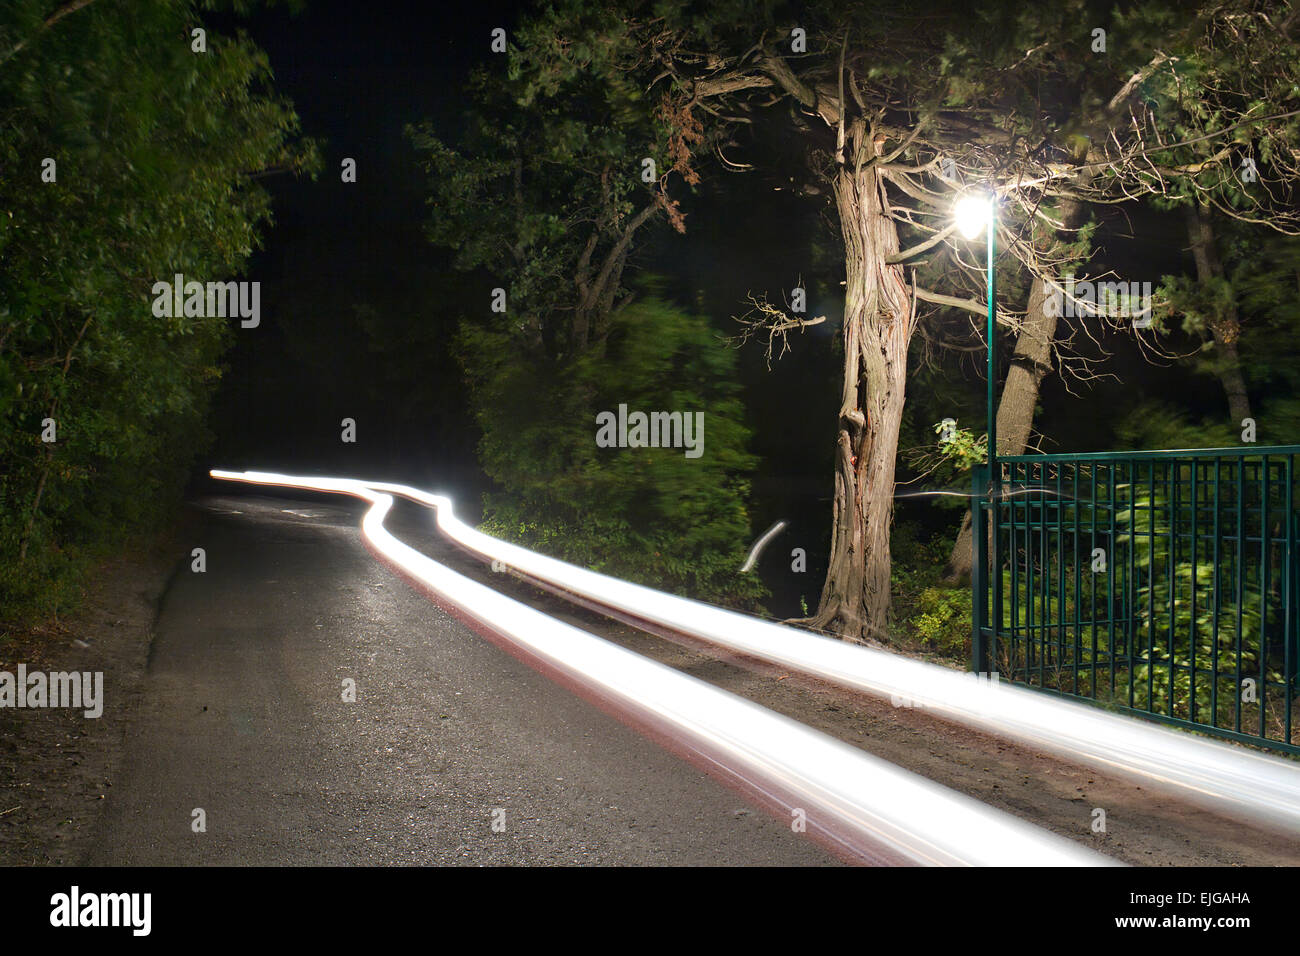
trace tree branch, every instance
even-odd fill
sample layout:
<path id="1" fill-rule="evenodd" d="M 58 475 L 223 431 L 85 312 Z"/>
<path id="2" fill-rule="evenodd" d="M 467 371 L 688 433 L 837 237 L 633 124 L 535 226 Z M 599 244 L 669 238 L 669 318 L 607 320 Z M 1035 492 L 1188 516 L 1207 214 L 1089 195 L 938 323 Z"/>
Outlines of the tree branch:
<path id="1" fill-rule="evenodd" d="M 69 15 L 89 5 L 94 0 L 68 0 L 52 14 L 45 19 L 36 33 L 12 47 L 0 60 L 0 64 L 6 62 L 25 48 L 29 43 L 38 38 L 60 20 Z"/>

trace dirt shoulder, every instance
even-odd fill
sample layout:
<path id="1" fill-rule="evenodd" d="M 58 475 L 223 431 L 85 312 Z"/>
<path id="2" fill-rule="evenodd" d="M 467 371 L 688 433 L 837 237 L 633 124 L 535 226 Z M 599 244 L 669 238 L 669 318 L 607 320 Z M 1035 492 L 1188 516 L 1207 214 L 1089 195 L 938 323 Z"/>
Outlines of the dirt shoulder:
<path id="1" fill-rule="evenodd" d="M 86 580 L 82 605 L 68 617 L 25 632 L 13 633 L 0 646 L 0 670 L 15 674 L 20 663 L 29 672 L 103 672 L 103 712 L 99 718 L 87 718 L 80 708 L 0 708 L 0 865 L 78 865 L 117 775 L 125 738 L 142 689 L 158 606 L 171 575 L 189 552 L 183 545 L 184 530 L 194 518 L 188 511 L 175 531 L 154 541 L 149 547 L 102 563 Z"/>

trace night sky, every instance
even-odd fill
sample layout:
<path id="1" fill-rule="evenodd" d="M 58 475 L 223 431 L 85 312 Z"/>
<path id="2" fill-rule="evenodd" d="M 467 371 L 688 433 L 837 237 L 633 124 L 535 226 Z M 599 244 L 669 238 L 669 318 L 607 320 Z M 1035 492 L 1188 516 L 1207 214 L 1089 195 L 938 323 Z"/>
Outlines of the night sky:
<path id="1" fill-rule="evenodd" d="M 266 182 L 274 197 L 275 222 L 248 276 L 263 283 L 264 320 L 260 328 L 237 338 L 214 418 L 217 441 L 211 458 L 254 466 L 268 447 L 278 449 L 276 466 L 381 473 L 413 480 L 435 477 L 449 488 L 474 483 L 473 440 L 449 342 L 468 277 L 450 271 L 448 253 L 429 244 L 420 231 L 427 214 L 422 174 L 402 127 L 425 118 L 444 124 L 456 123 L 462 106 L 453 93 L 486 47 L 481 41 L 493 26 L 513 24 L 513 4 L 481 3 L 459 9 L 453 19 L 431 4 L 392 4 L 380 14 L 371 6 L 325 0 L 294 16 L 280 7 L 261 12 L 246 27 L 270 57 L 278 90 L 295 102 L 306 135 L 322 140 L 323 168 L 317 181 L 279 177 Z M 363 319 L 367 312 L 395 322 L 411 348 L 397 355 L 375 353 Z M 342 445 L 338 423 L 345 416 L 358 420 L 358 444 Z M 340 182 L 340 162 L 347 156 L 357 160 L 357 183 Z"/>

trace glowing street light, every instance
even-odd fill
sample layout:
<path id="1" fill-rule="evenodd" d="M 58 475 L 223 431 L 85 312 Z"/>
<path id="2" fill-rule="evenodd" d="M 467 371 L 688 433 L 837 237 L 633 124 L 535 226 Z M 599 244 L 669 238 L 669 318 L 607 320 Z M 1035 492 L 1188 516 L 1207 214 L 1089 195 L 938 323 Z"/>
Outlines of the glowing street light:
<path id="1" fill-rule="evenodd" d="M 976 195 L 967 195 L 957 202 L 954 211 L 958 229 L 967 240 L 974 240 L 993 221 L 994 209 L 991 197 Z"/>

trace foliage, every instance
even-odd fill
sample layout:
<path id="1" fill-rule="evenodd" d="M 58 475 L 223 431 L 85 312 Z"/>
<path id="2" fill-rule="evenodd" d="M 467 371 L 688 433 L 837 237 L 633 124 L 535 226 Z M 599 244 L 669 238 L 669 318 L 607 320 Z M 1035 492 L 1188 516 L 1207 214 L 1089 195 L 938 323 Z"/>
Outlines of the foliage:
<path id="1" fill-rule="evenodd" d="M 939 436 L 938 446 L 941 456 L 951 462 L 957 471 L 968 471 L 975 465 L 986 461 L 988 453 L 988 438 L 987 434 L 976 437 L 972 430 L 965 428 L 958 428 L 945 422 L 939 422 L 934 425 L 934 430 Z"/>
<path id="2" fill-rule="evenodd" d="M 1140 403 L 1126 416 L 1114 424 L 1116 450 L 1180 449 L 1189 448 L 1230 447 L 1240 445 L 1240 428 L 1221 420 L 1195 421 L 1190 413 L 1162 399 L 1152 399 Z"/>
<path id="3" fill-rule="evenodd" d="M 212 282 L 237 273 L 258 242 L 258 227 L 270 219 L 269 197 L 253 179 L 268 170 L 314 168 L 315 149 L 296 139 L 297 119 L 289 103 L 265 91 L 272 77 L 266 56 L 246 39 L 207 34 L 207 54 L 191 52 L 190 29 L 200 22 L 193 3 L 92 4 L 41 30 L 49 3 L 21 0 L 0 13 L 0 46 L 16 52 L 0 63 L 0 99 L 6 116 L 0 135 L 0 252 L 5 281 L 0 313 L 0 605 L 6 618 L 56 610 L 84 556 L 162 518 L 176 498 L 190 460 L 205 440 L 204 415 L 230 333 L 230 319 L 153 317 L 151 288 L 176 274 Z M 55 419 L 58 443 L 41 442 L 42 420 Z M 56 160 L 57 181 L 42 182 L 43 159 Z"/>
<path id="4" fill-rule="evenodd" d="M 502 488 L 486 497 L 484 530 L 606 573 L 711 600 L 753 601 L 763 593 L 756 576 L 739 574 L 750 532 L 745 502 L 749 487 L 743 476 L 755 463 L 743 448 L 748 437 L 734 379 L 734 353 L 712 334 L 706 322 L 655 299 L 647 299 L 614 312 L 605 355 L 588 354 L 575 361 L 523 361 L 508 348 L 508 331 L 466 322 L 460 344 L 473 393 L 471 405 L 484 435 L 480 447 L 481 466 Z M 704 455 L 687 459 L 682 448 L 597 448 L 595 413 L 616 410 L 621 402 L 630 410 L 704 412 Z"/>
<path id="5" fill-rule="evenodd" d="M 1279 0 L 1230 0 L 1224 3 L 1199 4 L 1196 16 L 1186 16 L 1174 6 L 1162 3 L 1140 4 L 1117 14 L 1117 29 L 1147 40 L 1160 65 L 1146 73 L 1140 87 L 1143 121 L 1151 123 L 1160 145 L 1150 147 L 1149 162 L 1133 167 L 1131 181 L 1155 192 L 1157 206 L 1178 205 L 1190 200 L 1215 207 L 1220 213 L 1294 232 L 1299 224 L 1293 189 L 1299 166 L 1300 117 L 1294 114 L 1300 82 L 1300 58 L 1296 57 L 1293 11 Z M 1175 42 L 1149 43 L 1156 37 L 1178 38 Z"/>
<path id="6" fill-rule="evenodd" d="M 588 9 L 573 13 L 577 39 L 563 44 L 546 26 L 545 15 L 523 21 L 509 48 L 504 73 L 492 66 L 476 70 L 467 86 L 463 129 L 453 139 L 429 122 L 410 125 L 406 131 L 428 175 L 430 215 L 425 231 L 432 242 L 455 250 L 457 269 L 480 269 L 506 292 L 515 349 L 557 357 L 599 347 L 608 329 L 607 319 L 625 292 L 620 282 L 635 233 L 663 209 L 680 229 L 683 225 L 674 203 L 667 199 L 668 173 L 675 168 L 666 134 L 639 86 L 622 73 L 604 73 L 611 41 L 585 37 L 589 30 L 619 33 L 618 19 Z M 653 160 L 657 174 L 652 184 L 641 179 L 645 160 Z"/>
<path id="7" fill-rule="evenodd" d="M 921 592 L 918 604 L 920 613 L 913 622 L 917 632 L 922 640 L 946 655 L 957 657 L 965 655 L 971 637 L 972 599 L 970 589 L 966 587 L 955 588 L 940 586 L 932 586 Z"/>
<path id="8" fill-rule="evenodd" d="M 1134 682 L 1138 687 L 1138 707 L 1190 716 L 1193 692 L 1190 670 L 1194 634 L 1197 670 L 1208 670 L 1212 661 L 1217 668 L 1210 676 L 1202 675 L 1195 686 L 1195 705 L 1199 720 L 1210 719 L 1212 701 L 1219 703 L 1219 721 L 1231 721 L 1241 699 L 1234 672 L 1264 677 L 1269 683 L 1281 683 L 1282 675 L 1274 666 L 1261 666 L 1269 636 L 1284 636 L 1280 589 L 1285 586 L 1279 556 L 1275 556 L 1270 581 L 1263 581 L 1262 567 L 1251 545 L 1238 554 L 1236 539 L 1226 536 L 1216 546 L 1217 564 L 1204 555 L 1195 565 L 1185 559 L 1169 564 L 1170 540 L 1178 540 L 1184 553 L 1192 531 L 1185 510 L 1172 520 L 1166 489 L 1158 482 L 1154 494 L 1148 489 L 1135 490 L 1131 509 L 1118 515 L 1123 532 L 1117 539 L 1121 547 L 1131 549 L 1138 582 Z M 1228 480 L 1219 491 L 1219 498 L 1200 506 L 1216 508 L 1229 526 L 1235 522 L 1237 483 Z M 1141 634 L 1157 633 L 1155 648 L 1142 648 Z M 1248 504 L 1255 496 L 1254 483 L 1242 491 Z M 1237 593 L 1238 574 L 1245 590 Z M 1273 642 L 1280 648 L 1285 636 Z"/>
<path id="9" fill-rule="evenodd" d="M 941 581 L 941 573 L 952 542 L 950 536 L 938 535 L 926 541 L 921 541 L 919 526 L 900 521 L 893 529 L 891 549 L 893 555 L 892 586 L 894 621 L 893 631 L 902 641 L 915 643 L 944 657 L 964 662 L 969 659 L 972 625 L 972 593 L 969 585 L 951 586 Z"/>

